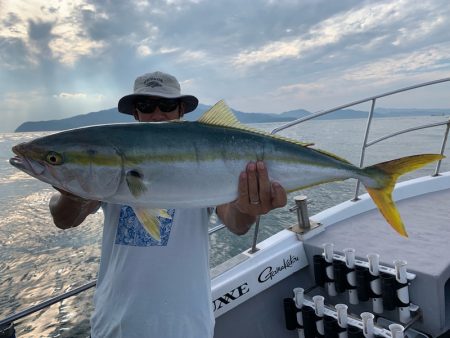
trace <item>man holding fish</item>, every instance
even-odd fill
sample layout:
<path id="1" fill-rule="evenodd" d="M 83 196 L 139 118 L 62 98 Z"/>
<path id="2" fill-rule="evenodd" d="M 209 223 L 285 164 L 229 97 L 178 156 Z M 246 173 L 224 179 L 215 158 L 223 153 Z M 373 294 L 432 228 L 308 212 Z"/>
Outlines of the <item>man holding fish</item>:
<path id="1" fill-rule="evenodd" d="M 216 212 L 232 232 L 239 234 L 246 233 L 257 216 L 286 204 L 286 191 L 294 191 L 320 184 L 352 178 L 360 180 L 385 219 L 398 234 L 407 237 L 407 232 L 392 196 L 393 189 L 399 176 L 443 158 L 442 154 L 421 154 L 403 157 L 361 168 L 331 153 L 293 139 L 271 134 L 241 124 L 223 101 L 219 101 L 195 122 L 178 121 L 182 115 L 195 109 L 199 101 L 191 95 L 181 95 L 178 81 L 169 75 L 158 72 L 137 77 L 133 93 L 119 100 L 119 111 L 130 114 L 143 123 L 102 125 L 80 128 L 49 135 L 16 145 L 12 149 L 15 155 L 10 161 L 13 166 L 40 180 L 56 187 L 62 193 L 51 197 L 50 208 L 56 225 L 62 228 L 77 226 L 101 205 L 105 218 L 100 269 L 94 302 L 95 308 L 91 321 L 93 337 L 212 337 L 214 324 L 210 290 L 207 230 L 211 207 L 217 206 Z"/>
<path id="2" fill-rule="evenodd" d="M 208 223 L 212 208 L 185 208 L 159 209 L 156 213 L 143 208 L 89 200 L 57 188 L 59 192 L 52 197 L 49 206 L 56 226 L 65 229 L 80 225 L 88 215 L 102 207 L 105 218 L 99 274 L 94 301 L 95 307 L 91 320 L 91 337 L 184 337 L 212 337 L 214 326 L 210 288 L 209 264 Z M 238 198 L 232 202 L 217 206 L 216 213 L 229 230 L 241 236 L 247 232 L 258 216 L 286 204 L 286 192 L 279 183 L 270 181 L 264 161 L 249 162 L 238 177 Z M 142 75 L 136 79 L 133 94 L 125 96 L 118 103 L 119 112 L 132 115 L 138 122 L 161 122 L 178 120 L 198 106 L 198 100 L 192 95 L 181 95 L 179 83 L 174 76 L 160 72 L 155 72 Z M 143 173 L 137 169 L 126 175 L 127 183 L 131 190 L 139 191 Z M 156 187 L 152 194 L 160 193 Z"/>

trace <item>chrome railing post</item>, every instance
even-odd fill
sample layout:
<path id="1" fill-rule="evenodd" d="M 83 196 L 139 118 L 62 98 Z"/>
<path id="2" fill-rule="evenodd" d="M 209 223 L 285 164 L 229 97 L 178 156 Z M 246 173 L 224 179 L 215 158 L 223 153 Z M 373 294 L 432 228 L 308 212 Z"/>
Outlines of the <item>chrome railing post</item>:
<path id="1" fill-rule="evenodd" d="M 256 245 L 257 245 L 257 239 L 259 230 L 260 216 L 257 216 L 256 221 L 254 233 L 252 245 L 251 249 L 248 252 L 252 254 L 258 251 L 259 250 Z"/>
<path id="2" fill-rule="evenodd" d="M 443 155 L 445 151 L 445 148 L 448 137 L 450 126 L 450 119 L 447 123 L 446 129 L 442 143 L 441 150 L 440 154 Z M 439 173 L 442 160 L 439 160 L 436 166 L 435 172 L 433 176 L 439 176 Z"/>
<path id="3" fill-rule="evenodd" d="M 365 151 L 367 147 L 367 142 L 369 134 L 372 119 L 376 102 L 376 98 L 375 97 L 372 101 L 371 109 L 368 116 L 366 127 L 365 134 L 361 151 L 359 167 L 362 168 L 364 163 L 365 155 Z M 354 197 L 351 201 L 355 201 L 359 200 L 359 196 L 358 198 L 360 185 L 360 180 L 357 180 Z"/>

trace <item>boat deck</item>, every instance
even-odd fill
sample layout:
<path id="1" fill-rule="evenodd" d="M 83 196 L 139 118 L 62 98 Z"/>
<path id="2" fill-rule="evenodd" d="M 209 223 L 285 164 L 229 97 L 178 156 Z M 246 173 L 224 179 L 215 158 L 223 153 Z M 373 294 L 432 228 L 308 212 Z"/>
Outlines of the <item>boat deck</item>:
<path id="1" fill-rule="evenodd" d="M 345 248 L 350 247 L 356 249 L 356 256 L 365 258 L 368 253 L 380 253 L 380 260 L 389 265 L 396 259 L 402 259 L 408 261 L 408 270 L 412 272 L 419 272 L 431 275 L 438 276 L 446 272 L 450 274 L 450 190 L 445 190 L 403 200 L 396 203 L 406 227 L 409 237 L 405 238 L 397 234 L 384 219 L 378 210 L 372 210 L 335 224 L 327 228 L 325 232 L 309 240 L 304 244 L 319 246 L 325 243 L 334 243 L 335 250 L 341 252 Z"/>
<path id="2" fill-rule="evenodd" d="M 333 243 L 335 253 L 342 253 L 344 248 L 351 248 L 355 249 L 356 258 L 367 261 L 367 254 L 376 253 L 380 255 L 380 264 L 393 268 L 393 260 L 407 260 L 407 270 L 417 276 L 411 283 L 409 292 L 411 302 L 421 307 L 423 313 L 424 331 L 432 333 L 438 328 L 450 330 L 450 189 L 439 191 L 431 192 L 421 196 L 409 198 L 396 202 L 398 208 L 410 237 L 405 238 L 397 234 L 386 222 L 378 210 L 371 210 L 336 223 L 327 227 L 325 231 L 304 242 L 309 262 L 312 262 L 312 256 L 323 252 L 323 243 Z"/>

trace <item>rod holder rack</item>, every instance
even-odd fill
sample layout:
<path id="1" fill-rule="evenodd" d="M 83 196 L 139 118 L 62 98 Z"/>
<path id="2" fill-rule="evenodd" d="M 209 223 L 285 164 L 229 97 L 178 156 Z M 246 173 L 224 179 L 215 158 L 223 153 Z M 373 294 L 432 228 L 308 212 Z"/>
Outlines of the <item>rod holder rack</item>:
<path id="1" fill-rule="evenodd" d="M 419 320 L 421 316 L 420 308 L 414 304 L 410 304 L 410 311 L 414 314 L 409 322 L 404 325 L 404 331 L 406 335 L 409 329 L 413 323 Z M 377 337 L 394 338 L 390 330 L 385 328 L 381 326 L 375 322 L 373 328 L 373 334 Z M 356 327 L 363 330 L 364 326 L 362 318 L 357 317 L 353 314 L 348 313 L 346 318 L 347 326 L 351 326 Z M 323 315 L 329 316 L 334 318 L 334 319 L 338 320 L 338 311 L 333 307 L 326 304 L 323 307 Z M 310 296 L 307 296 L 305 291 L 303 299 L 302 305 L 311 307 L 312 309 L 316 310 L 316 306 L 315 303 Z M 293 297 L 294 301 L 296 301 L 295 296 Z"/>
<path id="2" fill-rule="evenodd" d="M 382 273 L 389 274 L 395 276 L 396 276 L 396 272 L 395 268 L 387 267 L 389 266 L 379 265 L 379 271 Z M 356 258 L 354 262 L 355 266 L 358 266 L 363 267 L 369 269 L 369 263 L 370 262 L 357 259 Z M 345 262 L 345 256 L 341 254 L 333 253 L 333 260 Z M 417 276 L 413 273 L 407 272 L 406 275 L 408 281 L 413 281 L 416 277 Z M 325 257 L 325 253 L 322 253 L 322 256 Z"/>

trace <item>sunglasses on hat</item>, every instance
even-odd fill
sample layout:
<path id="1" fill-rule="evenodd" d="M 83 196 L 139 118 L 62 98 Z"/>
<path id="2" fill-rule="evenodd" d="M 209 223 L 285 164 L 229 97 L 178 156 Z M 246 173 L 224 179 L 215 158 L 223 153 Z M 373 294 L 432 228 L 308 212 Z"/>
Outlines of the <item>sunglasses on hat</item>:
<path id="1" fill-rule="evenodd" d="M 161 112 L 166 113 L 174 111 L 179 105 L 179 99 L 160 98 L 158 99 L 151 99 L 139 101 L 135 102 L 135 107 L 142 113 L 147 114 L 152 114 L 158 106 Z"/>

